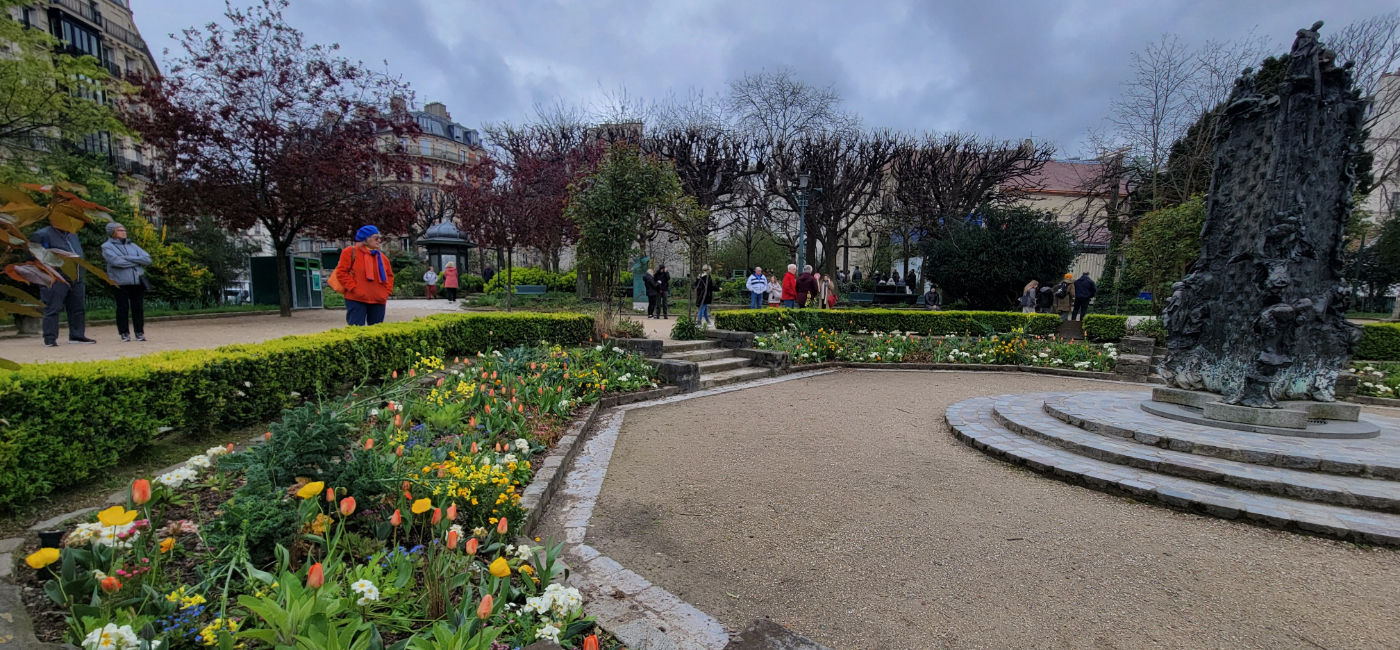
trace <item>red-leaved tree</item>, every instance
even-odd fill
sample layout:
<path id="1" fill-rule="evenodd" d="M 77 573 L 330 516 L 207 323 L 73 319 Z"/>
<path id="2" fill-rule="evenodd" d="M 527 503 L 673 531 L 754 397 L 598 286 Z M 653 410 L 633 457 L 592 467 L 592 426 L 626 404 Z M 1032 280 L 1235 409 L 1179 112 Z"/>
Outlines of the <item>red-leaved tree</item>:
<path id="1" fill-rule="evenodd" d="M 150 191 L 169 220 L 210 215 L 227 228 L 241 230 L 261 225 L 276 254 L 282 316 L 292 313 L 288 250 L 297 238 L 308 235 L 347 239 L 359 225 L 374 223 L 384 232 L 402 232 L 413 211 L 410 202 L 387 192 L 385 182 L 406 177 L 409 171 L 405 156 L 381 144 L 379 133 L 412 131 L 408 114 L 382 113 L 391 96 L 407 94 L 403 83 L 336 55 L 337 46 L 310 45 L 282 16 L 287 0 L 262 0 L 247 10 L 227 7 L 225 23 L 185 30 L 179 42 L 184 52 L 163 78 L 142 80 L 140 93 L 125 108 L 125 121 L 161 152 L 165 171 Z"/>

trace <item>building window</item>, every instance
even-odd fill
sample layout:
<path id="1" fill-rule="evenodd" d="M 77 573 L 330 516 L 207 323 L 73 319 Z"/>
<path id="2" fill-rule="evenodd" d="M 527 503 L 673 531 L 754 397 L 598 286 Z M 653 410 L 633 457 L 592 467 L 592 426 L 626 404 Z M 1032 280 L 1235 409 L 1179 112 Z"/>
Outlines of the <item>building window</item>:
<path id="1" fill-rule="evenodd" d="M 460 162 L 464 164 L 468 162 L 468 155 L 466 150 L 463 149 L 459 151 L 460 158 Z"/>
<path id="2" fill-rule="evenodd" d="M 432 155 L 432 141 L 425 137 L 420 139 L 420 150 L 422 155 L 427 156 Z"/>
<path id="3" fill-rule="evenodd" d="M 431 166 L 423 165 L 420 170 L 420 173 L 422 182 L 429 183 L 433 181 L 433 171 Z"/>

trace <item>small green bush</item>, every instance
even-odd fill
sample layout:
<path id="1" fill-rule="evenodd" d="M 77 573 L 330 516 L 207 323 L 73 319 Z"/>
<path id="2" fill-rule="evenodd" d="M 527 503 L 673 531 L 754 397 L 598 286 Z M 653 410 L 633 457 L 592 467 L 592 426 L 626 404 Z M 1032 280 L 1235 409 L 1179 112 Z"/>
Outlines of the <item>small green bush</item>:
<path id="1" fill-rule="evenodd" d="M 674 340 L 700 340 L 706 338 L 703 329 L 698 321 L 691 317 L 682 315 L 678 318 L 671 332 L 671 338 Z"/>
<path id="2" fill-rule="evenodd" d="M 1055 333 L 1060 322 L 1058 316 L 1051 314 L 1027 314 L 1011 312 L 953 311 L 926 311 L 879 309 L 802 310 L 765 308 L 757 310 L 721 310 L 714 313 L 716 325 L 718 329 L 756 332 L 773 332 L 788 326 L 846 332 L 912 332 L 935 335 L 964 334 L 979 335 L 1011 331 L 1019 328 L 1032 335 L 1046 335 Z"/>
<path id="3" fill-rule="evenodd" d="M 1372 323 L 1363 326 L 1361 340 L 1354 356 L 1358 359 L 1380 361 L 1400 361 L 1400 323 Z"/>
<path id="4" fill-rule="evenodd" d="M 1089 314 L 1084 317 L 1082 324 L 1086 339 L 1092 342 L 1118 342 L 1126 335 L 1127 329 L 1126 322 L 1128 317 L 1102 314 Z"/>
<path id="5" fill-rule="evenodd" d="M 1160 320 L 1154 317 L 1150 317 L 1136 323 L 1131 329 L 1133 334 L 1153 338 L 1158 345 L 1165 345 L 1167 333 L 1166 329 Z"/>
<path id="6" fill-rule="evenodd" d="M 62 487 L 78 484 L 106 468 L 115 466 L 125 454 L 152 441 L 163 426 L 185 431 L 229 430 L 266 422 L 294 402 L 293 391 L 308 399 L 338 396 L 355 383 L 376 379 L 413 365 L 419 352 L 454 356 L 545 340 L 571 346 L 590 339 L 594 318 L 585 314 L 442 314 L 407 322 L 343 328 L 310 335 L 292 336 L 256 344 L 233 345 L 211 350 L 175 351 L 119 360 L 25 365 L 13 372 L 0 371 L 0 404 L 4 404 L 4 428 L 0 432 L 0 511 Z"/>
<path id="7" fill-rule="evenodd" d="M 511 282 L 515 285 L 544 285 L 547 291 L 575 293 L 577 277 L 575 270 L 565 273 L 554 273 L 544 269 L 529 267 L 513 267 Z M 500 293 L 504 291 L 507 280 L 505 270 L 497 272 L 489 283 L 485 284 L 483 290 L 487 293 Z"/>
<path id="8" fill-rule="evenodd" d="M 461 293 L 479 293 L 483 291 L 484 283 L 482 277 L 475 275 L 459 275 L 459 289 Z M 438 284 L 441 285 L 441 277 Z"/>

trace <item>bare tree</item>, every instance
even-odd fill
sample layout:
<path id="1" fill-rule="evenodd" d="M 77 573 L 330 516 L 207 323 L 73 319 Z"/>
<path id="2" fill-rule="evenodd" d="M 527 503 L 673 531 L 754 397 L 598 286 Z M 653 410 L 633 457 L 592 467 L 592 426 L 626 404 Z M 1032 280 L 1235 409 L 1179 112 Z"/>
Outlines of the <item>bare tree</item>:
<path id="1" fill-rule="evenodd" d="M 1170 147 L 1199 115 L 1192 111 L 1198 96 L 1193 85 L 1199 80 L 1201 62 L 1177 36 L 1164 34 L 1159 40 L 1131 56 L 1132 78 L 1126 82 L 1123 93 L 1112 102 L 1110 120 L 1116 128 L 1118 139 L 1130 149 L 1131 157 L 1143 162 L 1142 174 L 1153 201 L 1161 196 L 1159 184 L 1160 176 L 1168 157 Z"/>
<path id="2" fill-rule="evenodd" d="M 1351 23 L 1326 40 L 1326 45 L 1337 53 L 1337 60 L 1351 63 L 1354 81 L 1364 97 L 1372 101 L 1363 126 L 1368 130 L 1368 151 L 1371 155 L 1371 186 L 1381 193 L 1380 209 L 1397 210 L 1400 206 L 1385 203 L 1400 181 L 1400 74 L 1400 11 L 1392 11 Z"/>
<path id="3" fill-rule="evenodd" d="M 945 220 L 966 218 L 984 204 L 1011 204 L 1022 200 L 1037 188 L 1037 176 L 1054 154 L 1054 146 L 1046 143 L 1001 141 L 966 133 L 928 133 L 922 140 L 900 148 L 890 168 L 898 211 L 917 216 L 917 226 L 927 235 L 937 234 Z"/>
<path id="4" fill-rule="evenodd" d="M 774 70 L 748 73 L 729 84 L 729 103 L 737 121 L 737 126 L 749 132 L 766 147 L 778 147 L 795 138 L 830 131 L 859 129 L 859 121 L 856 116 L 841 109 L 841 97 L 832 86 L 818 87 L 797 79 L 793 70 L 785 67 Z"/>

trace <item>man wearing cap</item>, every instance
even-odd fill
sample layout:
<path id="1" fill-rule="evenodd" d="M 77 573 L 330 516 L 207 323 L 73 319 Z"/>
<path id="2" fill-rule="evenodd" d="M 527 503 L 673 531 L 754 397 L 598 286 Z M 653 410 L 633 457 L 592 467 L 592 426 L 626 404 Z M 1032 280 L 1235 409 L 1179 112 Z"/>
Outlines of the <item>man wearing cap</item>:
<path id="1" fill-rule="evenodd" d="M 1075 287 L 1073 282 L 1074 278 L 1072 273 L 1065 273 L 1061 282 L 1054 289 L 1053 309 L 1060 317 L 1062 322 L 1068 320 L 1074 304 L 1075 291 Z"/>
<path id="2" fill-rule="evenodd" d="M 85 336 L 85 283 L 86 271 L 78 266 L 73 277 L 68 277 L 61 269 L 68 282 L 54 281 L 51 286 L 40 289 L 40 298 L 44 305 L 42 320 L 42 333 L 44 345 L 48 347 L 56 347 L 59 328 L 59 311 L 67 311 L 68 339 L 70 343 L 92 344 L 97 342 Z M 51 226 L 46 226 L 34 232 L 30 237 L 30 241 L 50 250 L 59 251 L 61 255 L 83 258 L 83 251 L 77 234 L 63 231 Z"/>
<path id="3" fill-rule="evenodd" d="M 334 272 L 335 279 L 344 290 L 346 301 L 346 320 L 349 325 L 374 325 L 384 321 L 387 299 L 393 292 L 393 272 L 389 261 L 381 250 L 382 236 L 375 226 L 367 225 L 360 228 L 355 234 L 355 244 L 344 249 Z"/>

